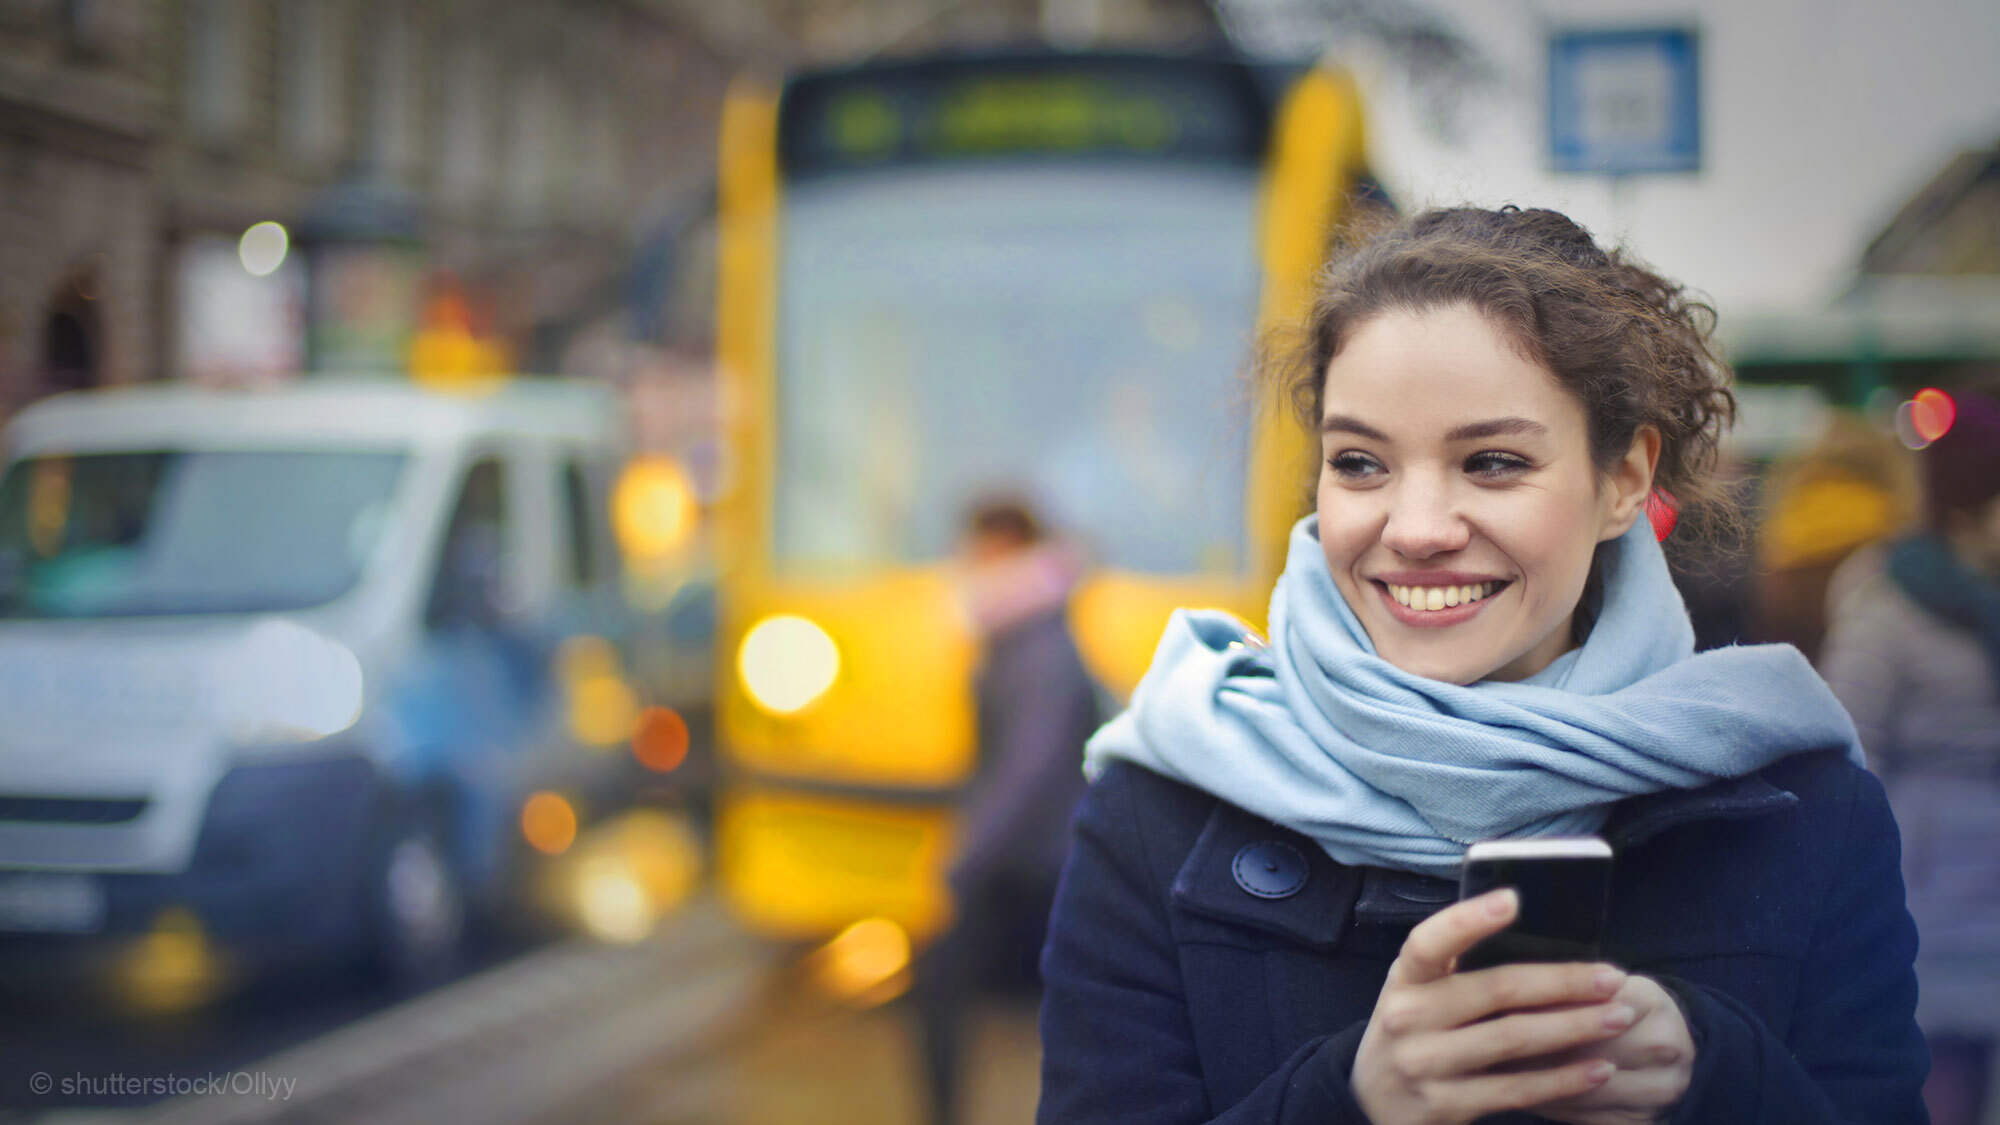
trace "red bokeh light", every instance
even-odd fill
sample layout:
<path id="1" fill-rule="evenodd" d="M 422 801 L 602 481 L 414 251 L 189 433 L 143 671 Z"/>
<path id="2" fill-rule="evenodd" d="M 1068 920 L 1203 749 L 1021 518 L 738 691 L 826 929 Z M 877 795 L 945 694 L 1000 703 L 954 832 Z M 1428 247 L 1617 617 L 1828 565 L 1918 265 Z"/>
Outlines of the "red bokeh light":
<path id="1" fill-rule="evenodd" d="M 1911 400 L 1911 422 L 1918 435 L 1927 443 L 1937 441 L 1949 431 L 1956 419 L 1956 404 L 1948 394 L 1936 388 L 1926 388 L 1916 393 Z"/>
<path id="2" fill-rule="evenodd" d="M 640 714 L 632 742 L 633 753 L 641 764 L 653 772 L 668 773 L 679 767 L 685 760 L 689 745 L 689 732 L 685 720 L 669 707 L 648 707 Z"/>

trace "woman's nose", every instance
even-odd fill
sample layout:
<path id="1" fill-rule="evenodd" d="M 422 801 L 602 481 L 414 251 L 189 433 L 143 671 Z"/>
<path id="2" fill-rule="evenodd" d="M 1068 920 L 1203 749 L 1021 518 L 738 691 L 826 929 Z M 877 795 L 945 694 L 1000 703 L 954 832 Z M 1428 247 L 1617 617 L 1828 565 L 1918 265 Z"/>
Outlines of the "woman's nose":
<path id="1" fill-rule="evenodd" d="M 1383 544 L 1404 557 L 1419 559 L 1460 549 L 1469 544 L 1470 534 L 1469 526 L 1452 507 L 1448 493 L 1442 489 L 1406 484 L 1396 490 L 1381 537 Z"/>

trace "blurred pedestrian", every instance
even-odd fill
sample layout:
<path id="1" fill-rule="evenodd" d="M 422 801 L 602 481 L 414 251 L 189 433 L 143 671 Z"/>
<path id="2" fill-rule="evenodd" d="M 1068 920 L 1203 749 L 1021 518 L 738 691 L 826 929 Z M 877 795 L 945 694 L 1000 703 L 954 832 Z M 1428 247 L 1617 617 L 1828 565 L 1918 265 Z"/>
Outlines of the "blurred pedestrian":
<path id="1" fill-rule="evenodd" d="M 915 999 L 920 1017 L 931 1120 L 946 1125 L 958 1120 L 963 1027 L 985 979 L 999 969 L 1031 972 L 1065 851 L 1069 816 L 1085 785 L 1080 766 L 1083 744 L 1101 719 L 1096 688 L 1086 671 L 1067 625 L 1068 598 L 1081 570 L 1075 550 L 1047 536 L 1036 513 L 1023 501 L 1000 497 L 975 504 L 966 519 L 958 570 L 962 602 L 984 645 L 975 684 L 979 766 L 962 804 L 959 845 L 948 876 L 957 912 L 953 926 L 919 961 Z"/>
<path id="2" fill-rule="evenodd" d="M 1973 1125 L 1991 1091 L 1996 1040 L 2000 1040 L 2000 401 L 1961 390 L 1954 425 L 1919 455 L 1928 521 L 1922 532 L 1855 556 L 1833 580 L 1838 599 L 1821 666 L 1827 679 L 1854 719 L 1872 768 L 1882 778 L 1904 833 L 1903 872 L 1920 937 L 1918 1018 L 1931 1040 L 1934 1067 L 1924 1093 L 1936 1125 Z"/>
<path id="3" fill-rule="evenodd" d="M 1811 659 L 1816 658 L 1826 630 L 1829 585 L 1836 569 L 1857 550 L 1904 532 L 1915 519 L 1919 492 L 1907 449 L 1853 413 L 1836 412 L 1823 435 L 1807 449 L 1772 466 L 1765 480 L 1763 515 L 1756 536 L 1754 595 L 1749 601 L 1748 641 L 1792 643 Z"/>

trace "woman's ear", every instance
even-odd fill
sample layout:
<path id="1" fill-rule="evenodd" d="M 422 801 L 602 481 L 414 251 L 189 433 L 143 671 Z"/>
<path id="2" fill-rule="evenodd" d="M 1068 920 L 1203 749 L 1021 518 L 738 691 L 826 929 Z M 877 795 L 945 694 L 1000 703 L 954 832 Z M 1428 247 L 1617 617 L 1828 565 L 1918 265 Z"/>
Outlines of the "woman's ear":
<path id="1" fill-rule="evenodd" d="M 1605 483 L 1605 513 L 1599 536 L 1600 542 L 1616 538 L 1629 529 L 1643 508 L 1647 496 L 1651 493 L 1661 445 L 1661 435 L 1656 427 L 1644 424 L 1635 433 L 1631 447 L 1612 468 Z"/>

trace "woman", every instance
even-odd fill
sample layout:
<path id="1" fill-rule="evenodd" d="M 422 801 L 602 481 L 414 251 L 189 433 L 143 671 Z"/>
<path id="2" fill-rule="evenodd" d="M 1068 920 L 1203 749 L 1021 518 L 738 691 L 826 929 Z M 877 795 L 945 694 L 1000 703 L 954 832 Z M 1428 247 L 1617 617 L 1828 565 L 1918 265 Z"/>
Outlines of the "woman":
<path id="1" fill-rule="evenodd" d="M 1865 750 L 1910 834 L 1902 862 L 1912 911 L 1923 938 L 1916 971 L 1922 986 L 1918 1017 L 1935 1056 L 1925 1098 L 1937 1125 L 1977 1125 L 1992 1082 L 1994 1043 L 2000 1039 L 2000 797 L 2000 402 L 1974 392 L 1959 392 L 1952 428 L 1919 454 L 1928 520 L 1924 532 L 1856 555 L 1837 573 L 1823 672 L 1855 720 Z"/>
<path id="2" fill-rule="evenodd" d="M 1472 1121 L 1799 1123 L 1922 1121 L 1923 1042 L 1912 1020 L 1914 931 L 1903 905 L 1895 825 L 1840 706 L 1796 650 L 1777 645 L 1693 654 L 1691 628 L 1643 510 L 1657 487 L 1692 512 L 1718 491 L 1709 469 L 1734 405 L 1707 338 L 1709 317 L 1674 285 L 1597 245 L 1561 214 L 1510 209 L 1433 211 L 1408 220 L 1339 260 L 1321 281 L 1292 391 L 1322 443 L 1316 513 L 1297 524 L 1271 607 L 1269 648 L 1226 614 L 1176 613 L 1129 710 L 1094 736 L 1086 755 L 1094 783 L 1080 808 L 1045 953 L 1043 1122 L 1454 1123 Z M 1618 851 L 1602 964 L 1512 965 L 1454 974 L 1454 957 L 1513 918 L 1511 890 L 1450 905 L 1463 847 L 1483 837 L 1599 833 Z"/>

